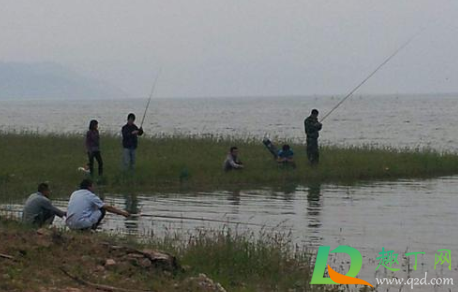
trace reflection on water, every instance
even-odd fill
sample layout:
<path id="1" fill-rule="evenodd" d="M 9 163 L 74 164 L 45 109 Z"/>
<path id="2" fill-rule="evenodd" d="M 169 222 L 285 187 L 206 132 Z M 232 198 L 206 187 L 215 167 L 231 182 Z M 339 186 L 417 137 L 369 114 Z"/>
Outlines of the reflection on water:
<path id="1" fill-rule="evenodd" d="M 406 263 L 402 256 L 407 252 L 426 252 L 418 258 L 418 269 L 410 274 L 415 277 L 424 277 L 424 273 L 428 271 L 428 277 L 441 276 L 453 276 L 458 267 L 458 248 L 456 244 L 458 237 L 457 211 L 458 199 L 456 192 L 458 185 L 458 177 L 447 177 L 438 179 L 420 181 L 414 180 L 406 180 L 394 182 L 382 182 L 345 186 L 326 184 L 314 184 L 307 186 L 287 185 L 273 189 L 244 190 L 182 194 L 165 194 L 139 195 L 129 194 L 104 196 L 106 201 L 137 215 L 127 219 L 113 215 L 108 215 L 101 228 L 106 231 L 135 234 L 145 238 L 151 235 L 159 236 L 167 232 L 184 232 L 191 233 L 202 228 L 218 229 L 229 226 L 240 231 L 258 231 L 264 229 L 290 233 L 294 242 L 314 248 L 323 245 L 328 245 L 334 248 L 340 245 L 349 245 L 359 250 L 363 256 L 363 268 L 359 276 L 372 282 L 375 275 L 382 276 L 382 272 L 376 270 L 378 263 L 375 259 L 382 250 L 392 250 L 399 254 L 399 263 Z M 437 249 L 450 249 L 452 253 L 452 272 L 443 267 L 433 270 Z M 1 210 L 20 211 L 21 204 L 2 204 Z M 66 201 L 58 200 L 56 204 L 65 209 Z M 429 289 L 418 288 L 417 291 L 449 291 Z M 57 220 L 55 224 L 62 225 L 62 220 Z M 338 261 L 349 261 L 345 257 Z M 404 272 L 394 276 L 402 277 Z"/>
<path id="2" fill-rule="evenodd" d="M 125 203 L 125 210 L 132 214 L 139 214 L 140 212 L 138 205 L 139 201 L 136 194 L 130 194 L 128 195 L 124 195 Z M 138 232 L 138 217 L 134 217 L 130 220 L 125 220 L 125 229 L 128 231 L 133 230 L 134 232 Z"/>
<path id="3" fill-rule="evenodd" d="M 317 183 L 318 184 L 314 184 L 310 185 L 307 191 L 307 199 L 308 203 L 306 217 L 311 219 L 309 219 L 308 227 L 311 228 L 317 228 L 321 227 L 320 219 L 320 210 L 322 205 L 321 200 L 321 184 Z"/>

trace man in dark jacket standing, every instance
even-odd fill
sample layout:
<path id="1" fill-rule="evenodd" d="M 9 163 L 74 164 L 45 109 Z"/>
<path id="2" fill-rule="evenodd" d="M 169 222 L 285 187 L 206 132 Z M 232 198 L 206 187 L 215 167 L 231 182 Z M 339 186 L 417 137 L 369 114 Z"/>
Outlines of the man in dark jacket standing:
<path id="1" fill-rule="evenodd" d="M 144 133 L 142 128 L 138 128 L 134 123 L 136 116 L 132 113 L 130 113 L 127 118 L 127 124 L 122 127 L 122 131 L 123 141 L 122 140 L 123 148 L 123 166 L 125 171 L 129 170 L 131 171 L 134 169 L 136 156 L 135 152 L 137 148 L 138 142 L 138 136 L 140 136 Z"/>
<path id="2" fill-rule="evenodd" d="M 319 160 L 319 153 L 318 142 L 319 132 L 322 128 L 322 124 L 318 120 L 318 116 L 319 112 L 315 109 L 313 109 L 310 116 L 305 119 L 304 123 L 305 131 L 307 138 L 306 137 L 307 147 L 307 155 L 309 162 L 313 165 L 318 164 Z"/>

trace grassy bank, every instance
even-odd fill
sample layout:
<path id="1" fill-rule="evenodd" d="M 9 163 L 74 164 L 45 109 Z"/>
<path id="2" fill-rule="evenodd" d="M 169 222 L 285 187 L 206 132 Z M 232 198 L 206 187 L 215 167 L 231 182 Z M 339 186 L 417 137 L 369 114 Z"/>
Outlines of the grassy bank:
<path id="1" fill-rule="evenodd" d="M 127 178 L 121 174 L 121 154 L 120 137 L 101 136 L 102 153 L 105 164 L 105 172 L 107 183 L 103 190 L 110 192 L 143 192 L 188 189 L 210 189 L 227 188 L 233 186 L 264 186 L 291 183 L 306 184 L 310 182 L 355 182 L 360 180 L 411 178 L 424 178 L 458 173 L 458 155 L 424 151 L 387 149 L 380 149 L 368 147 L 343 148 L 328 146 L 321 148 L 321 163 L 316 169 L 309 166 L 306 160 L 304 145 L 291 144 L 296 154 L 297 169 L 284 169 L 279 167 L 259 140 L 238 140 L 218 139 L 214 137 L 166 137 L 142 138 L 139 144 L 137 170 L 134 178 Z M 56 136 L 27 134 L 0 134 L 0 191 L 2 195 L 24 197 L 35 189 L 38 182 L 50 180 L 56 194 L 68 196 L 84 175 L 76 169 L 86 164 L 87 159 L 85 154 L 83 137 L 79 135 Z M 228 150 L 231 145 L 237 145 L 240 150 L 240 156 L 246 167 L 243 171 L 228 173 L 222 172 L 222 163 Z"/>
<path id="2" fill-rule="evenodd" d="M 110 286 L 118 288 L 153 291 L 220 291 L 200 288 L 202 280 L 196 277 L 202 272 L 215 282 L 219 283 L 228 291 L 312 291 L 337 291 L 336 287 L 328 286 L 310 286 L 311 272 L 310 258 L 307 252 L 295 248 L 283 237 L 265 235 L 256 240 L 247 235 L 238 235 L 231 231 L 208 232 L 183 240 L 173 236 L 155 240 L 143 245 L 107 235 L 53 230 L 37 231 L 20 225 L 15 222 L 0 219 L 0 237 L 2 241 L 0 247 L 0 291 L 97 291 L 90 286 L 79 283 L 64 273 L 62 269 L 66 271 L 72 276 L 94 284 Z M 149 250 L 163 251 L 175 256 L 178 264 L 176 269 L 149 263 L 133 251 L 144 251 Z"/>

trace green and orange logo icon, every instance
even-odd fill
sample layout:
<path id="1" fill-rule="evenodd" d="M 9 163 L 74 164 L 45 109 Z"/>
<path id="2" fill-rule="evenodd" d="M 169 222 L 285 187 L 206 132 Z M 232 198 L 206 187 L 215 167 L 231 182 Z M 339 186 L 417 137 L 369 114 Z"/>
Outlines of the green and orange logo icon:
<path id="1" fill-rule="evenodd" d="M 365 285 L 373 287 L 370 283 L 361 279 L 356 278 L 362 266 L 362 256 L 360 252 L 356 249 L 349 246 L 340 246 L 330 252 L 333 253 L 345 253 L 349 255 L 351 260 L 350 269 L 346 275 L 341 274 L 335 271 L 327 264 L 328 258 L 330 251 L 330 246 L 321 246 L 318 251 L 314 270 L 312 278 L 311 284 L 354 284 Z M 328 269 L 329 278 L 324 277 L 326 266 Z"/>

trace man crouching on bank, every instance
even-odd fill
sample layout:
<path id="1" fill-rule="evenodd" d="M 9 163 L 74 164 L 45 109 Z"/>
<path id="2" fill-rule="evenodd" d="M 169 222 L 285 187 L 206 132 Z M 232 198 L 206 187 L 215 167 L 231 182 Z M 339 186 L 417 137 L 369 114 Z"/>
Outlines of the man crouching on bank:
<path id="1" fill-rule="evenodd" d="M 103 202 L 98 196 L 93 193 L 93 182 L 89 179 L 84 179 L 80 185 L 80 189 L 72 193 L 68 206 L 66 224 L 71 230 L 86 230 L 91 229 L 95 230 L 101 222 L 107 211 L 119 215 L 126 217 L 131 215 L 127 212 L 116 208 Z"/>
<path id="2" fill-rule="evenodd" d="M 23 211 L 22 221 L 27 224 L 33 225 L 37 227 L 47 226 L 52 224 L 55 217 L 56 216 L 63 218 L 67 213 L 53 206 L 49 198 L 51 193 L 51 189 L 47 183 L 39 184 L 37 193 L 30 195 L 25 204 Z"/>

